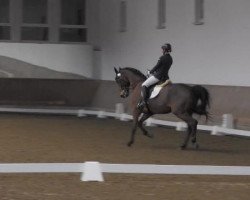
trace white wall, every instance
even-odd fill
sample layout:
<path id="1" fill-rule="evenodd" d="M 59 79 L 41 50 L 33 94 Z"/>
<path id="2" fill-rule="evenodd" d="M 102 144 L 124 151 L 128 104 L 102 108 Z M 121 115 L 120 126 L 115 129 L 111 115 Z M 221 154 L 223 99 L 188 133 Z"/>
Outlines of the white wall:
<path id="1" fill-rule="evenodd" d="M 101 22 L 100 18 L 101 16 L 100 12 L 102 8 L 101 7 L 101 1 L 99 0 L 88 0 L 87 3 L 87 14 L 88 34 L 88 43 L 92 44 L 94 49 L 93 54 L 93 69 L 92 78 L 97 79 L 103 79 L 102 72 L 102 63 L 101 38 L 102 34 L 101 29 Z"/>
<path id="2" fill-rule="evenodd" d="M 128 28 L 127 32 L 119 32 L 119 6 L 120 0 L 88 0 L 88 40 L 91 45 L 63 44 L 43 44 L 21 43 L 0 43 L 0 55 L 2 55 L 21 60 L 29 63 L 50 68 L 58 71 L 74 73 L 89 77 L 100 78 L 106 80 L 114 80 L 113 66 L 124 66 L 135 67 L 143 72 L 148 68 L 153 67 L 161 54 L 160 46 L 166 42 L 170 42 L 173 46 L 173 55 L 174 63 L 170 72 L 171 79 L 175 82 L 202 84 L 223 85 L 250 86 L 250 80 L 249 76 L 250 72 L 250 1 L 246 0 L 205 0 L 205 25 L 193 25 L 194 17 L 194 0 L 167 0 L 167 18 L 166 29 L 157 29 L 157 0 L 127 0 L 128 8 Z M 92 46 L 99 51 L 93 52 Z"/>
<path id="3" fill-rule="evenodd" d="M 66 44 L 45 44 L 23 43 L 4 43 L 0 42 L 0 55 L 6 56 L 12 58 L 14 58 L 32 64 L 49 68 L 57 71 L 64 72 L 68 72 L 77 74 L 82 75 L 86 77 L 92 77 L 93 63 L 93 47 L 90 45 L 82 45 L 72 44 L 74 45 Z"/>
<path id="4" fill-rule="evenodd" d="M 170 42 L 173 46 L 173 55 L 174 63 L 170 72 L 170 76 L 174 82 L 179 82 L 201 84 L 224 85 L 250 86 L 250 11 L 250 0 L 205 0 L 205 25 L 193 25 L 194 17 L 194 0 L 167 0 L 167 18 L 166 29 L 162 30 L 156 29 L 157 23 L 157 0 L 127 0 L 128 8 L 128 31 L 124 33 L 119 33 L 119 0 L 100 0 L 100 22 L 100 38 L 97 37 L 102 48 L 102 74 L 101 79 L 114 80 L 113 66 L 126 66 L 135 67 L 144 72 L 149 68 L 155 65 L 161 53 L 160 46 L 166 42 Z"/>

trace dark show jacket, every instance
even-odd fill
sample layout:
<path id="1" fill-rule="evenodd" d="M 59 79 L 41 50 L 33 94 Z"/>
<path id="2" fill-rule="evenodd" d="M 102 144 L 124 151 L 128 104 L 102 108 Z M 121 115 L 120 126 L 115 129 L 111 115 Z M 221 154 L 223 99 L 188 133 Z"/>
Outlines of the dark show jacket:
<path id="1" fill-rule="evenodd" d="M 165 80 L 169 79 L 169 77 L 168 73 L 171 66 L 173 62 L 172 58 L 170 54 L 166 54 L 162 56 L 161 56 L 158 61 L 155 67 L 151 70 L 150 69 L 150 73 L 154 75 L 157 79 L 161 80 Z"/>

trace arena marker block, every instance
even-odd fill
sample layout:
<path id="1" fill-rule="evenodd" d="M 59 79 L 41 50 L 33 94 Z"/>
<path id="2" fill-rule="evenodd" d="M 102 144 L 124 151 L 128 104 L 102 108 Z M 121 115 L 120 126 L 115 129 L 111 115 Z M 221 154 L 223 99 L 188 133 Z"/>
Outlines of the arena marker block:
<path id="1" fill-rule="evenodd" d="M 218 129 L 217 126 L 213 126 L 212 130 L 211 135 L 217 135 L 218 134 L 217 129 Z"/>
<path id="2" fill-rule="evenodd" d="M 103 182 L 104 180 L 101 168 L 100 163 L 95 161 L 89 161 L 84 163 L 84 171 L 81 177 L 81 181 L 94 181 Z"/>
<path id="3" fill-rule="evenodd" d="M 79 111 L 78 109 L 77 117 L 86 117 L 88 115 L 86 115 L 84 110 L 80 109 Z"/>
<path id="4" fill-rule="evenodd" d="M 218 129 L 220 128 L 217 126 L 213 126 L 213 128 L 211 134 L 211 135 L 220 136 L 224 136 L 225 134 L 221 132 L 220 133 Z"/>
<path id="5" fill-rule="evenodd" d="M 107 116 L 106 116 L 104 111 L 99 111 L 97 117 L 100 118 L 107 118 Z"/>
<path id="6" fill-rule="evenodd" d="M 129 121 L 131 119 L 128 118 L 128 114 L 124 113 L 120 114 L 120 121 Z"/>
<path id="7" fill-rule="evenodd" d="M 146 126 L 156 127 L 156 124 L 154 124 L 152 118 L 148 118 L 145 122 Z"/>
<path id="8" fill-rule="evenodd" d="M 222 133 L 219 129 L 221 128 L 218 126 L 213 126 L 213 128 L 211 134 L 212 135 L 220 136 L 224 136 L 225 134 L 226 133 Z"/>
<path id="9" fill-rule="evenodd" d="M 233 115 L 231 114 L 223 114 L 222 119 L 222 127 L 232 129 L 234 129 L 234 122 Z"/>
<path id="10" fill-rule="evenodd" d="M 123 103 L 117 103 L 115 106 L 115 112 L 117 116 L 116 119 L 119 119 L 121 115 L 121 114 L 125 113 L 125 111 Z"/>
<path id="11" fill-rule="evenodd" d="M 185 131 L 187 127 L 186 123 L 182 122 L 177 122 L 176 125 L 176 130 L 179 131 Z"/>

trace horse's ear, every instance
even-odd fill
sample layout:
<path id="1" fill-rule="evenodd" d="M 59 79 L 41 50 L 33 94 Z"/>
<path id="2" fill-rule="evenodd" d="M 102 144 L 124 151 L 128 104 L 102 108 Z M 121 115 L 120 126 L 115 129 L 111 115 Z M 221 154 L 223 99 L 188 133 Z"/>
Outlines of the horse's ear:
<path id="1" fill-rule="evenodd" d="M 118 74 L 118 70 L 114 67 L 114 70 L 116 74 Z"/>

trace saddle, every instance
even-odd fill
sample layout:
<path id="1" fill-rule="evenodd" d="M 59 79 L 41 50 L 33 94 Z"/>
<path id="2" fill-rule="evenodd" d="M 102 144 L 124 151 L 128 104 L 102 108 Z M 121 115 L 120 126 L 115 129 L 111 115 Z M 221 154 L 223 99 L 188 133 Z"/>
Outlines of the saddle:
<path id="1" fill-rule="evenodd" d="M 162 88 L 170 84 L 172 84 L 171 80 L 169 79 L 167 80 L 162 82 L 156 83 L 158 84 L 152 85 L 153 86 L 149 87 L 149 91 L 148 96 L 149 94 L 149 99 L 153 99 L 153 98 L 157 97 L 160 92 Z"/>

